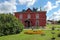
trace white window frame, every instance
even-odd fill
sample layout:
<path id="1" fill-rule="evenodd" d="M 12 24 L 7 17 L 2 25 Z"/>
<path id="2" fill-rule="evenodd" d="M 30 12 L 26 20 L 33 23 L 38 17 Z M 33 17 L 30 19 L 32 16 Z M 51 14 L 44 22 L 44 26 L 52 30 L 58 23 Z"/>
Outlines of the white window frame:
<path id="1" fill-rule="evenodd" d="M 36 20 L 36 26 L 39 26 L 39 20 Z"/>
<path id="2" fill-rule="evenodd" d="M 27 17 L 28 17 L 29 20 L 31 17 L 31 15 L 29 13 Z"/>
<path id="3" fill-rule="evenodd" d="M 20 14 L 20 19 L 22 19 L 22 14 Z"/>
<path id="4" fill-rule="evenodd" d="M 36 19 L 39 19 L 39 14 L 36 14 Z"/>

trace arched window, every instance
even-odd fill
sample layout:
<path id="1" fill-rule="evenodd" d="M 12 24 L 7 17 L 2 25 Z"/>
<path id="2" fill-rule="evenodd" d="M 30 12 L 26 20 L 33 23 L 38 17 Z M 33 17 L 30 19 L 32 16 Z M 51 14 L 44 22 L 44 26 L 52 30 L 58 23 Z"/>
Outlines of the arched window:
<path id="1" fill-rule="evenodd" d="M 39 19 L 39 14 L 36 14 L 36 19 Z"/>

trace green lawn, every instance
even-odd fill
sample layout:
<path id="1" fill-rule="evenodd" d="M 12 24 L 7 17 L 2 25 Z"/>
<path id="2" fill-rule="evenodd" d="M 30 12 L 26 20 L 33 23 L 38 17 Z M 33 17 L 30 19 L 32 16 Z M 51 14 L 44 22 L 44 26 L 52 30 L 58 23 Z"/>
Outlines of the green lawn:
<path id="1" fill-rule="evenodd" d="M 53 36 L 53 34 L 51 34 L 52 30 L 43 30 L 45 34 L 44 36 L 39 35 L 41 34 L 36 34 L 32 35 L 24 34 L 25 33 L 23 32 L 27 30 L 24 30 L 19 34 L 12 35 L 4 36 L 0 37 L 0 40 L 51 40 L 51 39 Z M 55 32 L 54 37 L 57 39 L 55 40 L 60 40 L 59 36 L 58 38 L 57 36 L 60 31 L 56 30 L 53 31 Z M 47 26 L 48 26 L 48 25 L 47 24 Z"/>
<path id="2" fill-rule="evenodd" d="M 52 24 L 48 24 L 46 27 L 52 28 L 50 27 L 54 26 L 56 28 L 60 28 L 60 24 L 54 24 L 56 25 Z"/>
<path id="3" fill-rule="evenodd" d="M 35 34 L 37 35 L 32 35 L 24 34 L 25 29 L 21 34 L 12 35 L 4 36 L 0 37 L 0 40 L 51 40 L 51 39 L 53 36 L 54 35 L 50 33 L 53 31 L 49 30 L 44 30 L 45 34 L 45 36 L 41 36 L 39 33 L 39 35 Z M 55 31 L 54 38 L 55 36 L 56 40 L 60 40 L 59 36 L 58 38 L 57 35 L 57 34 L 60 32 L 56 30 Z"/>

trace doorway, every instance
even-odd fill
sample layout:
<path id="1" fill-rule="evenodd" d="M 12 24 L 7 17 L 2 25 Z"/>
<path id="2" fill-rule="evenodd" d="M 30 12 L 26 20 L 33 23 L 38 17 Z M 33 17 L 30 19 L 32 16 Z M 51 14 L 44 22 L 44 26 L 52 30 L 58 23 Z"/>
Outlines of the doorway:
<path id="1" fill-rule="evenodd" d="M 25 20 L 25 24 L 26 28 L 30 28 L 31 27 L 29 18 L 28 20 Z"/>

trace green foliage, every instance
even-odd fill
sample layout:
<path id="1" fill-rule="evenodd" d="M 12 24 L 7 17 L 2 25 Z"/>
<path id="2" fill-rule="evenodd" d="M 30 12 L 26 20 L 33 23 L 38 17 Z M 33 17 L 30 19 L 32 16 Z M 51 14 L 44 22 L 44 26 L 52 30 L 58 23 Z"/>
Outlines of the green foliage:
<path id="1" fill-rule="evenodd" d="M 23 30 L 23 26 L 19 20 L 14 16 L 11 14 L 0 14 L 0 36 L 4 35 L 15 34 L 19 33 Z"/>
<path id="2" fill-rule="evenodd" d="M 60 25 L 60 20 L 58 22 Z"/>

